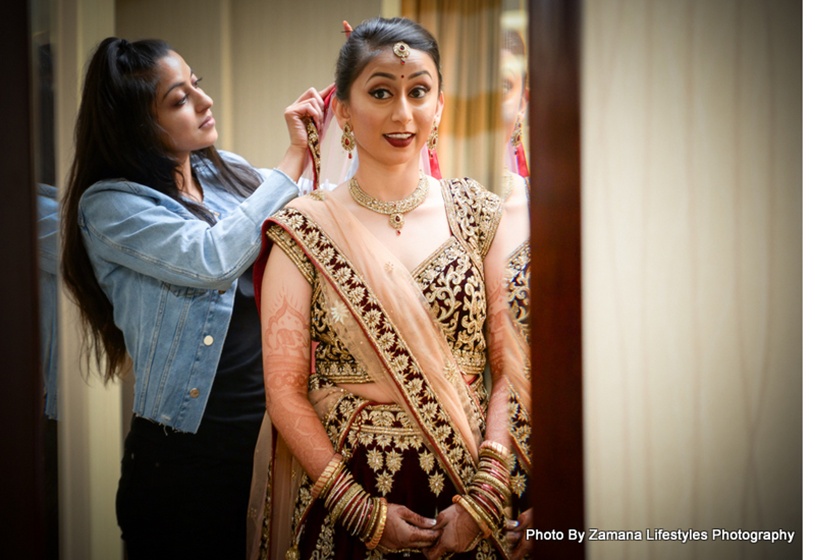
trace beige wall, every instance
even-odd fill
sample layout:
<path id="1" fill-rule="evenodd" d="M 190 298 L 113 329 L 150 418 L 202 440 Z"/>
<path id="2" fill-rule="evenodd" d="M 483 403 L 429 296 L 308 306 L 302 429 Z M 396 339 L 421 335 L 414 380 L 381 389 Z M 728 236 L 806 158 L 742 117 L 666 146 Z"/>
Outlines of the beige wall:
<path id="1" fill-rule="evenodd" d="M 587 0 L 584 4 L 582 107 L 585 430 L 588 526 L 604 529 L 796 529 L 794 545 L 639 543 L 592 543 L 590 559 L 681 558 L 795 558 L 801 555 L 802 468 L 802 248 L 801 5 L 797 2 L 710 0 Z"/>
<path id="2" fill-rule="evenodd" d="M 62 297 L 59 310 L 60 364 L 58 398 L 59 508 L 60 557 L 64 560 L 115 560 L 122 557 L 122 545 L 115 515 L 115 494 L 118 482 L 122 442 L 120 419 L 121 392 L 117 384 L 104 388 L 95 370 L 90 372 L 86 381 L 79 367 L 78 313 L 66 297 Z M 73 132 L 80 96 L 80 83 L 88 54 L 99 41 L 114 33 L 114 0 L 64 0 L 53 4 L 54 38 L 55 46 L 57 186 L 63 188 L 73 153 Z"/>

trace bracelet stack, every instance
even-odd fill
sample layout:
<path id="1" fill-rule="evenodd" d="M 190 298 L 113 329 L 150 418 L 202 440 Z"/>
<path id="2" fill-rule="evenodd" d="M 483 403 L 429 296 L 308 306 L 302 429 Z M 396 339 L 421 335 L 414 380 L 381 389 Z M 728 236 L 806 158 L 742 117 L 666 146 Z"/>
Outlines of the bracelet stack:
<path id="1" fill-rule="evenodd" d="M 507 448 L 497 442 L 489 441 L 483 441 L 479 451 L 479 464 L 478 469 L 469 486 L 466 495 L 458 495 L 453 498 L 453 502 L 461 505 L 476 522 L 481 530 L 481 538 L 486 538 L 494 534 L 499 534 L 505 525 L 505 504 L 510 498 L 510 477 L 508 465 L 510 452 Z"/>
<path id="2" fill-rule="evenodd" d="M 332 523 L 340 522 L 352 535 L 360 538 L 370 550 L 376 549 L 382 537 L 387 519 L 387 500 L 382 497 L 376 499 L 355 482 L 342 461 L 341 455 L 336 454 L 323 471 L 311 491 L 312 499 L 323 498 Z"/>

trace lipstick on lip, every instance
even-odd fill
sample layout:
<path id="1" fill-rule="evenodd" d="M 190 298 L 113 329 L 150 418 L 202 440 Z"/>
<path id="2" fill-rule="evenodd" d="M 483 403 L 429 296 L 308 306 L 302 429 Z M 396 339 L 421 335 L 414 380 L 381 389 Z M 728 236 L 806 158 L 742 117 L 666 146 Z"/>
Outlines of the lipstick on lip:
<path id="1" fill-rule="evenodd" d="M 211 116 L 210 116 L 198 127 L 201 128 L 208 128 L 215 125 L 215 119 Z"/>
<path id="2" fill-rule="evenodd" d="M 416 134 L 412 133 L 392 133 L 390 134 L 385 134 L 384 137 L 389 143 L 395 147 L 403 148 L 409 146 Z"/>

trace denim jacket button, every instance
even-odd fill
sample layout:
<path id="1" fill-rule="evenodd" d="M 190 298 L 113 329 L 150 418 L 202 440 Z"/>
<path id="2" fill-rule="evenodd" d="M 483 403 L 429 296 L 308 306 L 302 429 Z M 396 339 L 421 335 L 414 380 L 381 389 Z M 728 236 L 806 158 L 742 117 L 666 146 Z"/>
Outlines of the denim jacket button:
<path id="1" fill-rule="evenodd" d="M 210 335 L 208 335 L 204 337 L 203 341 L 206 346 L 210 346 L 213 344 L 214 340 L 214 338 Z"/>
<path id="2" fill-rule="evenodd" d="M 218 290 L 218 292 L 221 296 L 222 295 L 226 293 L 226 290 Z"/>
<path id="3" fill-rule="evenodd" d="M 200 395 L 200 391 L 197 388 L 193 388 L 189 393 L 192 398 L 196 398 Z"/>

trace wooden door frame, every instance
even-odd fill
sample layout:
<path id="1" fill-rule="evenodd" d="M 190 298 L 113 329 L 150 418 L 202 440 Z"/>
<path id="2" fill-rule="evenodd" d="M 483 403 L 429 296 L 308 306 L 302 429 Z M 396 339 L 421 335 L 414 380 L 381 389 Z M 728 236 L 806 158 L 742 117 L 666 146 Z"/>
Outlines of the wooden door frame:
<path id="1" fill-rule="evenodd" d="M 539 531 L 560 531 L 553 540 L 536 540 L 534 558 L 581 559 L 585 558 L 585 546 L 569 539 L 568 529 L 584 531 L 585 524 L 583 437 L 582 352 L 580 165 L 580 56 L 581 2 L 577 0 L 529 0 L 530 136 L 531 212 L 532 297 L 531 301 L 533 389 L 533 442 L 534 464 L 532 497 L 534 508 L 533 527 Z"/>
<path id="2" fill-rule="evenodd" d="M 3 125 L 0 129 L 0 152 L 3 158 L 2 196 L 7 209 L 0 223 L 0 262 L 4 263 L 4 273 L 0 275 L 0 290 L 5 295 L 0 330 L 0 355 L 2 359 L 2 374 L 0 378 L 0 423 L 3 427 L 2 495 L 5 509 L 9 513 L 1 531 L 4 553 L 9 558 L 45 558 L 45 507 L 43 433 L 45 423 L 42 379 L 39 364 L 38 275 L 33 147 L 33 113 L 29 8 L 27 0 L 11 0 L 4 5 L 0 26 L 0 50 L 3 54 L 5 85 L 0 90 Z"/>

